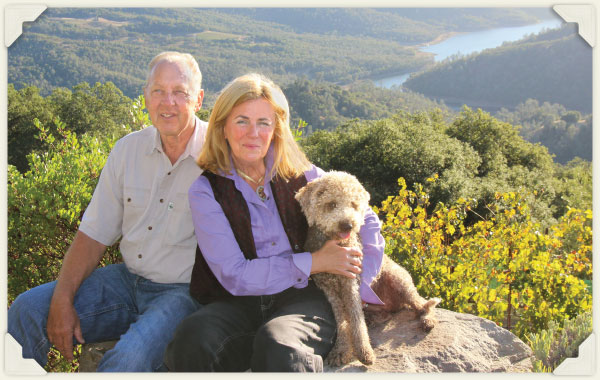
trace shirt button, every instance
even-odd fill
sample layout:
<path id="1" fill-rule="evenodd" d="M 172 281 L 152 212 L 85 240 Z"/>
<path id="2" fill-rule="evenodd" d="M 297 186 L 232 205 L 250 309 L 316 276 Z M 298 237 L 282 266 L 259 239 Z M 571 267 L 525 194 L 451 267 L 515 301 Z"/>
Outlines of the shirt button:
<path id="1" fill-rule="evenodd" d="M 271 245 L 274 246 L 276 245 L 276 242 L 272 242 Z"/>
<path id="2" fill-rule="evenodd" d="M 171 175 L 171 172 L 168 172 L 167 175 Z"/>
<path id="3" fill-rule="evenodd" d="M 163 203 L 164 201 L 164 199 L 160 199 L 160 203 Z"/>
<path id="4" fill-rule="evenodd" d="M 138 258 L 141 259 L 142 258 L 142 254 L 138 254 Z"/>
<path id="5" fill-rule="evenodd" d="M 127 202 L 131 202 L 131 198 L 129 198 L 128 197 Z"/>
<path id="6" fill-rule="evenodd" d="M 297 277 L 297 281 L 298 283 L 302 282 L 302 279 L 298 278 Z"/>
<path id="7" fill-rule="evenodd" d="M 295 245 L 294 248 L 295 250 L 299 250 L 300 249 L 299 245 Z"/>
<path id="8" fill-rule="evenodd" d="M 152 230 L 152 226 L 150 226 L 149 225 L 148 230 Z"/>

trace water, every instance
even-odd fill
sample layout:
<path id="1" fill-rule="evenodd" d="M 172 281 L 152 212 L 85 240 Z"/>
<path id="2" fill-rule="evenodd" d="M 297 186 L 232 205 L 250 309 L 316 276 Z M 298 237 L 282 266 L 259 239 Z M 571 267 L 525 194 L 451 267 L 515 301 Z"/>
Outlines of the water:
<path id="1" fill-rule="evenodd" d="M 433 59 L 437 62 L 441 61 L 455 54 L 467 55 L 473 53 L 482 51 L 486 49 L 499 47 L 505 42 L 509 42 L 518 40 L 530 34 L 538 33 L 544 29 L 551 29 L 560 27 L 563 21 L 558 18 L 550 20 L 547 20 L 537 24 L 517 27 L 506 27 L 456 35 L 437 44 L 431 45 L 421 48 L 421 51 L 435 54 Z M 410 73 L 405 74 L 381 79 L 374 81 L 375 85 L 382 87 L 389 88 L 395 85 L 400 85 L 410 77 Z"/>

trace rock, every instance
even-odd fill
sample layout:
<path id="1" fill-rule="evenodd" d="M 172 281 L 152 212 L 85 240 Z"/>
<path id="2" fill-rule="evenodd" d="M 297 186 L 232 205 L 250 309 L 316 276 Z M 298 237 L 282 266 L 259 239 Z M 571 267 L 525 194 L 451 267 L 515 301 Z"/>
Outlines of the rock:
<path id="1" fill-rule="evenodd" d="M 325 366 L 324 372 L 403 372 L 410 373 L 433 372 L 532 372 L 532 350 L 511 332 L 486 319 L 468 314 L 463 314 L 436 308 L 438 323 L 434 329 L 427 334 L 419 328 L 419 322 L 412 311 L 407 310 L 396 313 L 391 320 L 383 323 L 375 323 L 369 327 L 369 334 L 377 359 L 373 365 L 366 366 L 356 360 L 342 367 L 333 367 Z M 95 372 L 97 364 L 104 353 L 115 345 L 116 341 L 84 344 L 79 361 L 79 372 Z"/>
<path id="2" fill-rule="evenodd" d="M 463 314 L 436 308 L 437 326 L 427 334 L 419 328 L 419 322 L 412 311 L 406 310 L 396 313 L 391 320 L 384 323 L 374 324 L 368 327 L 372 345 L 377 357 L 376 362 L 370 366 L 366 366 L 359 362 L 355 361 L 341 367 L 325 367 L 324 372 L 403 372 L 410 373 L 433 372 L 530 372 L 532 368 L 532 350 L 516 336 L 509 331 L 488 320 L 469 314 Z"/>
<path id="3" fill-rule="evenodd" d="M 79 372 L 96 372 L 97 365 L 103 356 L 105 352 L 109 350 L 114 347 L 118 340 L 114 340 L 112 341 L 101 342 L 95 343 L 87 343 L 82 345 L 81 354 L 79 358 Z"/>

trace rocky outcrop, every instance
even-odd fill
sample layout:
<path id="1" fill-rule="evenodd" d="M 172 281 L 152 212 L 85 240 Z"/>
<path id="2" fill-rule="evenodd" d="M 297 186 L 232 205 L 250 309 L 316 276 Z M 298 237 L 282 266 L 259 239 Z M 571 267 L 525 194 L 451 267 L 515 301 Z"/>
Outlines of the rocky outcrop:
<path id="1" fill-rule="evenodd" d="M 95 343 L 83 344 L 81 352 L 79 359 L 79 372 L 95 372 L 98 364 L 102 358 L 105 352 L 113 348 L 117 341 L 118 340 L 110 341 Z"/>
<path id="2" fill-rule="evenodd" d="M 419 322 L 412 311 L 402 311 L 395 314 L 392 319 L 384 323 L 374 324 L 369 327 L 369 334 L 377 359 L 373 365 L 366 366 L 357 361 L 338 368 L 326 367 L 325 372 L 399 372 L 414 373 L 437 372 L 529 372 L 532 368 L 531 358 L 533 353 L 530 348 L 511 332 L 498 326 L 494 322 L 472 315 L 459 313 L 437 308 L 435 312 L 439 323 L 428 334 L 419 329 Z"/>
<path id="3" fill-rule="evenodd" d="M 355 361 L 341 367 L 325 367 L 325 372 L 399 372 L 414 373 L 437 372 L 529 372 L 532 368 L 531 360 L 532 352 L 530 348 L 511 332 L 498 326 L 493 322 L 473 315 L 457 313 L 439 308 L 435 310 L 438 323 L 435 328 L 427 334 L 419 328 L 419 322 L 412 311 L 402 311 L 394 315 L 392 319 L 384 323 L 373 323 L 369 328 L 369 334 L 377 359 L 373 365 L 367 366 Z M 114 346 L 115 341 L 83 345 L 80 360 L 80 372 L 93 372 L 104 352 Z"/>

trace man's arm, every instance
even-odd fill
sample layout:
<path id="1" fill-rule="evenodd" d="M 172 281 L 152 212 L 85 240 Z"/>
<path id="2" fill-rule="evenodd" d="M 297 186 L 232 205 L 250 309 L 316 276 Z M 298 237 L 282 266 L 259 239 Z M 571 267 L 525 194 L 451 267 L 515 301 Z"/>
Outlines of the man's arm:
<path id="1" fill-rule="evenodd" d="M 73 360 L 73 335 L 80 343 L 84 342 L 77 313 L 74 308 L 73 302 L 76 293 L 84 279 L 88 277 L 97 266 L 107 247 L 78 230 L 72 243 L 65 256 L 51 302 L 47 324 L 47 331 L 49 339 L 67 360 Z"/>

